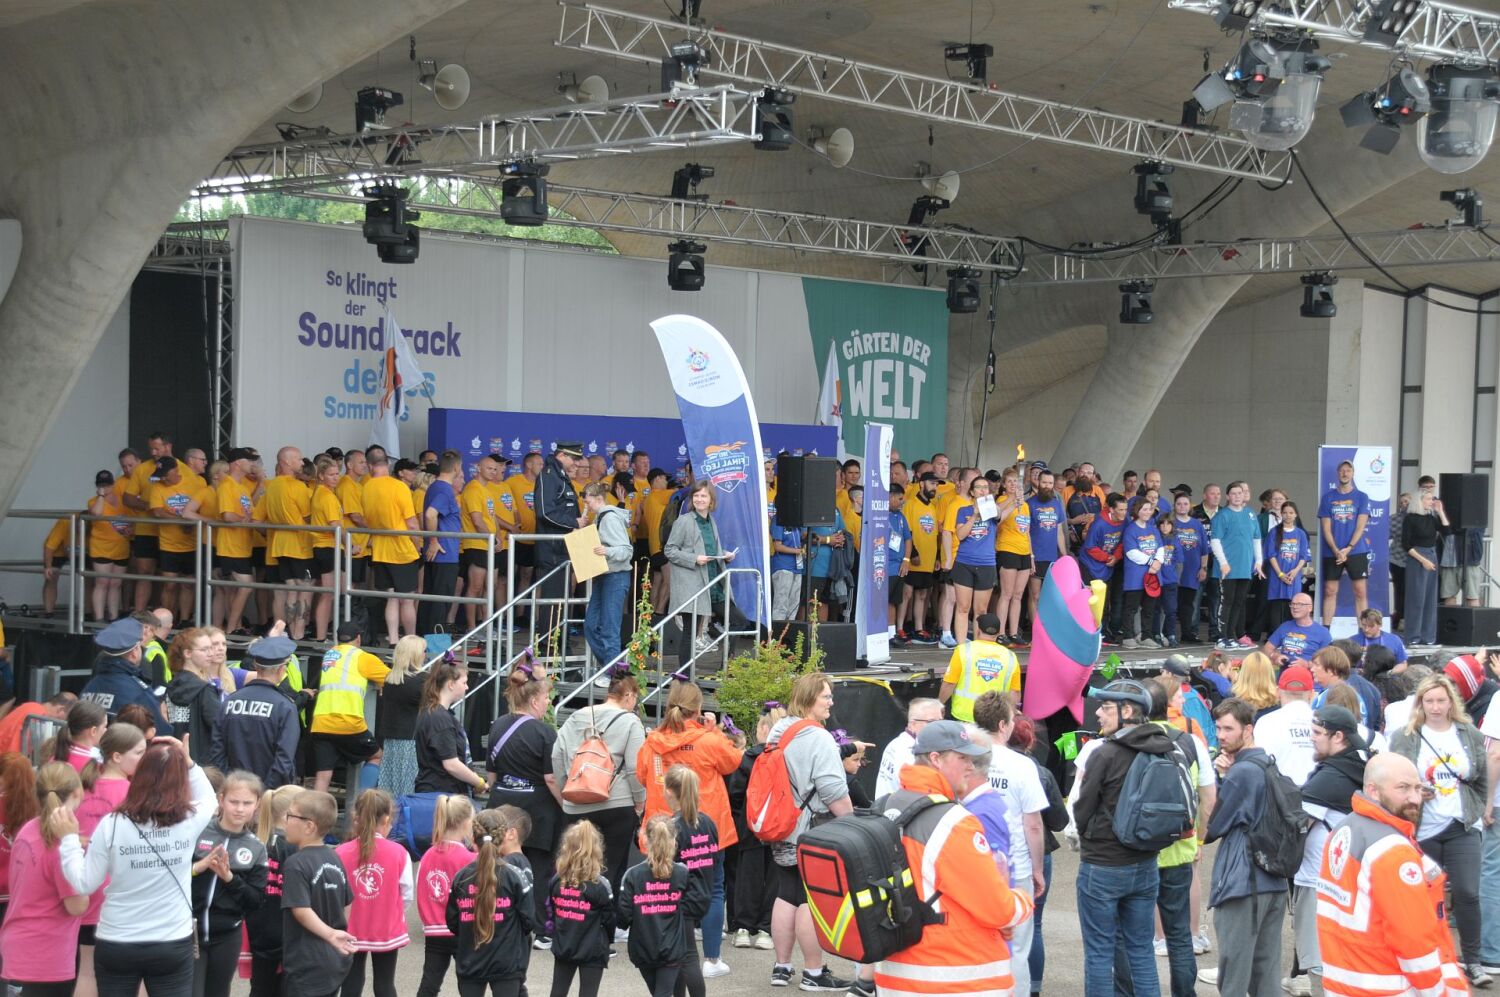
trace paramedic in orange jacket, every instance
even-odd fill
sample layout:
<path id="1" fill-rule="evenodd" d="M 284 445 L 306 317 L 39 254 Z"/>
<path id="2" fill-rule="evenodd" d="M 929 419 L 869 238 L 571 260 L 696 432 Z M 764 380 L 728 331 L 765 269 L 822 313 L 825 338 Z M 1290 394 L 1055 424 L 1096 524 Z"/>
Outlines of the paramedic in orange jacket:
<path id="1" fill-rule="evenodd" d="M 1330 833 L 1324 847 L 1318 888 L 1318 938 L 1322 956 L 1324 992 L 1335 997 L 1381 997 L 1409 993 L 1429 997 L 1466 993 L 1470 991 L 1443 914 L 1445 876 L 1437 864 L 1423 855 L 1413 836 L 1422 806 L 1422 782 L 1415 766 L 1406 758 L 1386 752 L 1379 754 L 1366 766 L 1363 791 L 1352 797 L 1353 812 Z"/>
<path id="2" fill-rule="evenodd" d="M 933 907 L 943 918 L 942 923 L 926 926 L 919 943 L 875 965 L 875 984 L 881 997 L 923 997 L 934 994 L 1010 995 L 1014 988 L 1008 939 L 1001 933 L 1032 916 L 1033 903 L 1028 894 L 1011 888 L 1001 876 L 978 819 L 957 806 L 930 809 L 911 823 L 902 836 L 909 865 L 917 877 L 919 894 L 924 901 L 938 893 Z M 990 748 L 971 736 L 969 728 L 955 721 L 935 721 L 925 726 L 914 744 L 915 763 L 899 771 L 901 790 L 954 799 L 974 768 L 988 772 Z M 936 815 L 935 821 L 923 820 L 928 813 Z"/>

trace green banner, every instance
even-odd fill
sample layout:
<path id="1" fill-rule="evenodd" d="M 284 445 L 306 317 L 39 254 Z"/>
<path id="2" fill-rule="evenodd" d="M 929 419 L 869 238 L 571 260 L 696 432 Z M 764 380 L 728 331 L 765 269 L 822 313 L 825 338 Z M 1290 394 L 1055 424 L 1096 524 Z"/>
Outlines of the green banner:
<path id="1" fill-rule="evenodd" d="M 864 445 L 866 421 L 877 421 L 894 426 L 894 446 L 906 461 L 927 457 L 945 448 L 948 361 L 947 356 L 948 314 L 943 294 L 930 291 L 806 277 L 802 279 L 816 369 L 821 379 L 830 346 L 835 350 L 841 378 L 843 439 L 846 450 L 858 457 Z"/>

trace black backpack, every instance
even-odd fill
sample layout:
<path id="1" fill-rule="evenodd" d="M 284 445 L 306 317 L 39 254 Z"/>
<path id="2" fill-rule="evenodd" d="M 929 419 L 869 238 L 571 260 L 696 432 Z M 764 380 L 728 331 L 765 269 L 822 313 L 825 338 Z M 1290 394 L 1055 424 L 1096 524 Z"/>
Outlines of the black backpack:
<path id="1" fill-rule="evenodd" d="M 861 963 L 873 963 L 908 948 L 920 941 L 925 926 L 943 920 L 931 907 L 938 894 L 924 902 L 920 898 L 902 840 L 903 830 L 919 815 L 935 807 L 946 808 L 958 805 L 939 797 L 897 791 L 876 803 L 892 808 L 870 814 L 849 814 L 803 832 L 797 843 L 797 862 L 820 945 L 827 952 Z"/>
<path id="2" fill-rule="evenodd" d="M 1300 791 L 1294 782 L 1280 771 L 1268 755 L 1264 760 L 1254 757 L 1248 758 L 1262 769 L 1265 785 L 1265 802 L 1255 822 L 1247 831 L 1247 845 L 1253 864 L 1268 874 L 1290 880 L 1301 866 L 1305 839 L 1313 820 L 1303 809 Z"/>
<path id="3" fill-rule="evenodd" d="M 1197 791 L 1191 772 L 1193 760 L 1190 747 L 1184 748 L 1183 739 L 1189 736 L 1180 731 L 1167 730 L 1173 750 L 1163 754 L 1136 751 L 1129 767 L 1114 810 L 1111 827 L 1117 840 L 1128 848 L 1151 853 L 1159 852 L 1195 832 L 1198 808 Z M 1134 750 L 1125 745 L 1119 745 L 1123 750 Z"/>

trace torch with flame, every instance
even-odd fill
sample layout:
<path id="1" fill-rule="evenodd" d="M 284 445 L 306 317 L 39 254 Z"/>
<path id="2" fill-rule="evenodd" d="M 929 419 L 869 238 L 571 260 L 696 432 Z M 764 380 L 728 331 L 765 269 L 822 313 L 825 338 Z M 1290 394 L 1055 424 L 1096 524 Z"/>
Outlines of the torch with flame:
<path id="1" fill-rule="evenodd" d="M 1016 460 L 1018 463 L 1024 461 L 1026 458 L 1026 454 L 1024 444 L 1018 442 L 1017 449 Z"/>

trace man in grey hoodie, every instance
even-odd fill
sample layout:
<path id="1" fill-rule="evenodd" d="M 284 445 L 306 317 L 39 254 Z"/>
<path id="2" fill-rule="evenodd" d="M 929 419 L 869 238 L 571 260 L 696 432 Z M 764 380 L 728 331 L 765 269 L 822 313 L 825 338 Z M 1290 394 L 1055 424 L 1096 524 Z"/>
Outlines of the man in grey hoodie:
<path id="1" fill-rule="evenodd" d="M 621 650 L 621 629 L 624 601 L 630 586 L 633 546 L 630 536 L 630 514 L 624 507 L 608 505 L 613 479 L 589 483 L 583 494 L 586 511 L 593 519 L 601 541 L 592 551 L 606 560 L 607 571 L 594 579 L 585 619 L 585 638 L 600 667 L 612 663 Z"/>

